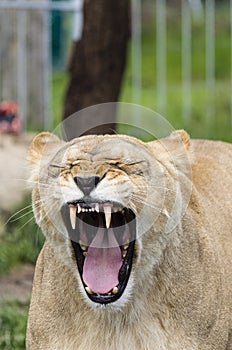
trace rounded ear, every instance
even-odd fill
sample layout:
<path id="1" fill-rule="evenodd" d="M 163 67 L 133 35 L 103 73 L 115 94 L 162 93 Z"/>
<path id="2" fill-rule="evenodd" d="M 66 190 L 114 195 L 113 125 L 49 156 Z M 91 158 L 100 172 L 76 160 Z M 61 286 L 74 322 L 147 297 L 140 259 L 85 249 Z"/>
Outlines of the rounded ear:
<path id="1" fill-rule="evenodd" d="M 190 165 L 192 157 L 191 144 L 190 138 L 187 132 L 183 130 L 176 130 L 170 134 L 170 136 L 153 141 L 149 143 L 152 151 L 157 158 L 162 162 L 168 165 L 174 164 L 177 169 L 181 169 L 182 172 L 189 173 L 191 172 Z"/>
<path id="2" fill-rule="evenodd" d="M 32 164 L 39 162 L 44 155 L 45 146 L 47 155 L 51 154 L 54 151 L 63 145 L 65 142 L 61 140 L 55 135 L 49 132 L 42 132 L 36 136 L 33 140 L 29 149 L 29 157 L 28 155 L 29 160 Z"/>
<path id="3" fill-rule="evenodd" d="M 188 133 L 184 130 L 183 129 L 181 130 L 177 130 L 171 133 L 170 138 L 170 139 L 175 140 L 177 140 L 179 142 L 181 141 L 186 150 L 189 150 L 190 144 L 190 137 Z"/>
<path id="4" fill-rule="evenodd" d="M 190 137 L 188 133 L 184 130 L 183 129 L 179 130 L 176 130 L 171 133 L 168 137 L 163 138 L 153 141 L 149 142 L 149 144 L 153 145 L 158 148 L 158 144 L 160 144 L 166 146 L 167 149 L 174 149 L 183 148 L 183 150 L 189 151 L 191 142 L 190 141 Z"/>

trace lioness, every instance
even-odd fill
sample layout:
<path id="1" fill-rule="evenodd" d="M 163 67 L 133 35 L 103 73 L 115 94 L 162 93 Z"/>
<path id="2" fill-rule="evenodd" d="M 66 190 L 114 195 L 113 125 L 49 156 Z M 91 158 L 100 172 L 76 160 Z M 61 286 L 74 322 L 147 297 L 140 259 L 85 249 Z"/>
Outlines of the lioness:
<path id="1" fill-rule="evenodd" d="M 50 133 L 41 133 L 33 141 L 29 152 L 32 171 L 30 176 L 33 183 L 33 207 L 36 220 L 46 236 L 46 241 L 37 261 L 27 331 L 27 350 L 34 350 L 172 350 L 232 350 L 232 145 L 222 142 L 191 140 L 185 131 L 176 131 L 166 138 L 146 143 L 126 135 L 83 136 L 66 143 Z"/>

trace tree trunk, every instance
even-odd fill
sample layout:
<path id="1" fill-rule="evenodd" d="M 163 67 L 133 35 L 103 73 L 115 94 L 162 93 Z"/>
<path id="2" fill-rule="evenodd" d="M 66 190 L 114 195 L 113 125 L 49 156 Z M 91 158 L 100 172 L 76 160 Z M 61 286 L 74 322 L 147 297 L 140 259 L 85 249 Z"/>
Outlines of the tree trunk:
<path id="1" fill-rule="evenodd" d="M 70 79 L 69 85 L 66 93 L 63 119 L 84 108 L 97 104 L 117 101 L 118 99 L 126 58 L 126 50 L 129 37 L 130 19 L 130 4 L 129 0 L 100 0 L 96 1 L 84 0 L 84 26 L 81 40 L 73 43 L 73 48 L 69 65 Z M 114 126 L 115 116 L 111 116 L 110 123 L 107 115 L 101 115 L 98 122 L 98 126 L 92 124 L 90 118 L 78 118 L 77 124 L 81 134 L 102 134 L 114 132 Z M 72 130 L 69 130 L 67 137 L 72 139 Z"/>

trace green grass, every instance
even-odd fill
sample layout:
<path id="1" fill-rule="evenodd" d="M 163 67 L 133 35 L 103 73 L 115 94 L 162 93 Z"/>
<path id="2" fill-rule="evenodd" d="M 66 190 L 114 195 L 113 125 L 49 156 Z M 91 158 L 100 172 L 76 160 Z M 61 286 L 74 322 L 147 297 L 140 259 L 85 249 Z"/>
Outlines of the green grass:
<path id="1" fill-rule="evenodd" d="M 211 116 L 208 111 L 207 104 L 208 97 L 205 88 L 205 84 L 202 82 L 194 82 L 192 88 L 192 97 L 191 116 L 190 120 L 186 121 L 182 114 L 182 101 L 181 97 L 182 93 L 182 87 L 178 84 L 169 84 L 167 88 L 167 109 L 165 115 L 168 121 L 172 124 L 175 129 L 184 128 L 188 131 L 193 138 L 203 138 L 218 139 L 231 142 L 232 138 L 232 120 L 230 108 L 230 83 L 225 81 L 221 81 L 217 83 L 215 90 L 214 101 L 215 114 Z M 152 109 L 153 110 L 157 110 L 157 98 L 155 92 L 148 87 L 142 90 L 141 99 L 143 105 Z M 128 101 L 131 95 L 131 89 L 129 84 L 126 80 L 125 82 L 121 97 L 121 101 L 126 102 Z"/>
<path id="2" fill-rule="evenodd" d="M 18 209 L 27 208 L 13 217 L 5 227 L 5 232 L 0 238 L 0 276 L 4 275 L 10 271 L 14 267 L 19 264 L 24 263 L 29 263 L 34 264 L 37 258 L 39 252 L 42 246 L 44 239 L 42 234 L 40 230 L 33 219 L 33 215 L 31 211 L 31 207 L 26 208 L 30 203 L 30 198 L 26 198 L 25 203 Z M 7 215 L 4 220 L 7 221 Z M 15 209 L 15 214 L 17 211 Z"/>
<path id="3" fill-rule="evenodd" d="M 12 301 L 3 300 L 5 301 L 0 300 L 0 350 L 25 350 L 25 339 L 27 319 L 28 309 L 28 302 L 24 303 L 17 301 Z"/>
<path id="4" fill-rule="evenodd" d="M 215 90 L 207 91 L 205 80 L 205 24 L 203 20 L 193 21 L 192 36 L 192 70 L 191 117 L 188 121 L 182 111 L 182 101 L 186 94 L 182 91 L 181 74 L 181 39 L 180 16 L 177 10 L 173 9 L 168 13 L 167 44 L 167 107 L 165 112 L 158 109 L 156 78 L 157 74 L 156 59 L 156 52 L 155 21 L 148 14 L 143 24 L 142 51 L 142 79 L 141 104 L 154 110 L 161 113 L 172 124 L 175 129 L 180 128 L 184 128 L 190 133 L 192 137 L 199 138 L 219 139 L 232 142 L 232 114 L 230 108 L 231 91 L 230 74 L 230 24 L 228 10 L 228 6 L 222 7 L 216 9 L 215 70 L 215 75 L 216 79 Z M 128 62 L 120 97 L 120 101 L 125 102 L 132 102 L 131 67 L 131 52 L 129 47 L 128 54 Z"/>
<path id="5" fill-rule="evenodd" d="M 206 69 L 205 68 L 205 25 L 204 18 L 197 20 L 193 20 L 192 37 L 192 88 L 191 119 L 186 121 L 186 119 L 182 112 L 182 100 L 185 96 L 182 90 L 181 81 L 181 38 L 180 15 L 174 7 L 168 12 L 168 18 L 167 33 L 168 37 L 167 44 L 167 108 L 165 112 L 158 110 L 156 79 L 157 74 L 156 59 L 156 50 L 155 19 L 147 13 L 143 22 L 142 53 L 142 82 L 141 101 L 132 101 L 131 70 L 131 55 L 130 44 L 128 50 L 128 54 L 127 65 L 121 90 L 120 102 L 133 102 L 140 103 L 144 106 L 163 114 L 175 129 L 180 128 L 184 128 L 190 133 L 192 137 L 218 139 L 228 141 L 232 141 L 232 114 L 230 108 L 231 89 L 230 78 L 230 21 L 229 16 L 228 5 L 217 7 L 216 13 L 215 46 L 215 71 L 216 83 L 214 91 L 207 92 L 205 80 Z M 62 115 L 62 106 L 64 94 L 67 86 L 68 76 L 65 72 L 56 72 L 53 77 L 53 98 L 54 126 L 59 123 Z M 212 111 L 208 107 L 211 98 Z"/>
<path id="6" fill-rule="evenodd" d="M 43 235 L 32 217 L 30 202 L 30 198 L 28 197 L 20 208 L 16 209 L 15 214 L 19 209 L 26 208 L 24 210 L 14 216 L 5 227 L 5 233 L 0 236 L 0 277 L 5 275 L 18 265 L 24 263 L 28 263 L 35 264 L 36 259 L 44 241 Z M 0 298 L 0 350 L 25 350 L 25 340 L 27 317 L 29 306 L 29 300 L 25 302 L 21 302 L 16 300 L 8 300 Z M 9 215 L 5 215 L 4 221 L 6 221 Z"/>

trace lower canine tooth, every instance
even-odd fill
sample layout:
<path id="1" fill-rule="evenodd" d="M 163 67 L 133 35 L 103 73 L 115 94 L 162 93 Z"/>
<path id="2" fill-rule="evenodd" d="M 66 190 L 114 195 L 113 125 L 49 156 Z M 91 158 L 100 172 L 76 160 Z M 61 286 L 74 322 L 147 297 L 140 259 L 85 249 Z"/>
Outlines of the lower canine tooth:
<path id="1" fill-rule="evenodd" d="M 113 295 L 114 294 L 117 294 L 118 292 L 118 288 L 116 287 L 115 286 L 112 290 Z"/>
<path id="2" fill-rule="evenodd" d="M 85 287 L 86 292 L 91 295 L 92 294 L 94 294 L 92 290 L 88 287 Z"/>
<path id="3" fill-rule="evenodd" d="M 124 250 L 127 250 L 129 246 L 129 241 L 128 243 L 126 242 L 123 246 Z"/>
<path id="4" fill-rule="evenodd" d="M 87 247 L 81 240 L 79 242 L 80 246 L 83 251 L 86 251 Z"/>
<path id="5" fill-rule="evenodd" d="M 73 231 L 74 230 L 76 226 L 76 207 L 70 207 L 70 220 Z"/>

